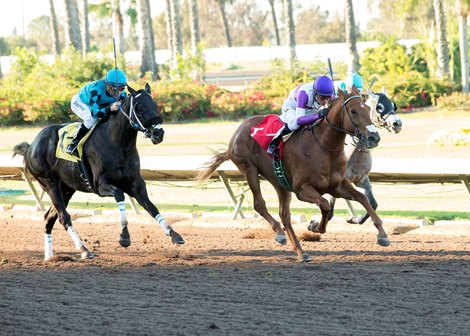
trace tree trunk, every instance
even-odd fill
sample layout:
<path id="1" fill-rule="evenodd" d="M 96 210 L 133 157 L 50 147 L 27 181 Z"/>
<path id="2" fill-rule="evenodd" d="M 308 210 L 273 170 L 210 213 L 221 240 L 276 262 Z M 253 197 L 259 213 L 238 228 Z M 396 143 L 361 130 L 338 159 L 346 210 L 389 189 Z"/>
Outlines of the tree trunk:
<path id="1" fill-rule="evenodd" d="M 273 23 L 275 32 L 276 40 L 276 45 L 279 46 L 281 45 L 279 31 L 276 13 L 275 8 L 275 0 L 268 0 L 271 7 L 271 12 L 273 19 Z"/>
<path id="2" fill-rule="evenodd" d="M 181 29 L 181 25 L 179 5 L 179 0 L 171 0 L 171 17 L 172 31 L 173 37 L 172 39 L 174 43 L 173 44 L 175 58 L 174 59 L 174 64 L 172 64 L 172 68 L 177 71 L 178 65 L 178 60 L 177 55 L 181 56 L 183 53 L 183 49 Z"/>
<path id="3" fill-rule="evenodd" d="M 77 5 L 75 0 L 64 0 L 64 5 L 66 13 L 66 30 L 65 28 L 66 33 L 67 45 L 70 45 L 78 51 L 82 51 L 82 43 L 81 38 L 79 18 Z"/>
<path id="4" fill-rule="evenodd" d="M 353 73 L 358 72 L 360 67 L 359 58 L 356 45 L 357 38 L 353 7 L 352 0 L 345 0 L 345 31 L 346 41 L 348 48 L 349 55 L 348 68 L 348 73 Z"/>
<path id="5" fill-rule="evenodd" d="M 448 44 L 446 36 L 446 23 L 442 0 L 434 0 L 434 6 L 435 16 L 437 35 L 437 62 L 438 64 L 436 76 L 441 79 L 448 78 L 450 77 L 449 68 L 449 51 Z"/>
<path id="6" fill-rule="evenodd" d="M 81 34 L 82 38 L 83 54 L 87 54 L 90 50 L 90 34 L 89 30 L 88 9 L 88 1 L 86 0 L 82 0 L 82 7 Z"/>
<path id="7" fill-rule="evenodd" d="M 177 49 L 173 46 L 175 45 L 173 30 L 172 18 L 171 9 L 171 0 L 166 0 L 166 7 L 165 14 L 166 22 L 167 34 L 167 38 L 168 50 L 170 51 L 170 55 L 169 66 L 172 67 L 176 62 L 176 55 L 175 50 Z"/>
<path id="8" fill-rule="evenodd" d="M 461 76 L 462 90 L 465 94 L 469 92 L 469 76 L 468 43 L 468 8 L 466 8 L 462 2 L 464 0 L 458 0 L 457 9 L 458 7 L 459 21 L 459 42 L 460 48 L 461 70 Z"/>
<path id="9" fill-rule="evenodd" d="M 61 52 L 59 36 L 58 23 L 57 16 L 55 11 L 54 2 L 53 0 L 49 0 L 50 14 L 50 20 L 53 43 L 53 51 L 55 56 L 59 56 Z"/>
<path id="10" fill-rule="evenodd" d="M 197 50 L 197 45 L 200 41 L 199 15 L 198 2 L 198 0 L 189 0 L 190 25 L 191 35 L 191 44 L 192 52 L 195 54 Z"/>
<path id="11" fill-rule="evenodd" d="M 124 55 L 125 51 L 125 47 L 124 30 L 123 18 L 120 6 L 120 0 L 113 0 L 113 32 L 113 36 L 116 40 L 117 50 L 118 50 L 120 54 Z"/>
<path id="12" fill-rule="evenodd" d="M 139 29 L 141 58 L 141 68 L 140 66 L 141 77 L 144 77 L 150 71 L 152 80 L 156 80 L 159 79 L 158 73 L 158 69 L 155 56 L 154 38 L 153 27 L 152 29 L 151 10 L 149 0 L 137 0 L 137 12 L 139 25 Z"/>
<path id="13" fill-rule="evenodd" d="M 294 67 L 297 60 L 296 53 L 295 30 L 295 26 L 293 16 L 293 9 L 292 0 L 284 0 L 284 7 L 286 23 L 285 22 L 286 28 L 286 39 L 287 45 L 290 51 L 289 60 L 290 65 L 291 69 Z"/>
<path id="14" fill-rule="evenodd" d="M 226 38 L 227 42 L 227 47 L 232 47 L 232 38 L 231 36 L 228 22 L 225 9 L 225 0 L 217 0 L 218 5 L 221 16 L 222 21 L 224 28 Z"/>

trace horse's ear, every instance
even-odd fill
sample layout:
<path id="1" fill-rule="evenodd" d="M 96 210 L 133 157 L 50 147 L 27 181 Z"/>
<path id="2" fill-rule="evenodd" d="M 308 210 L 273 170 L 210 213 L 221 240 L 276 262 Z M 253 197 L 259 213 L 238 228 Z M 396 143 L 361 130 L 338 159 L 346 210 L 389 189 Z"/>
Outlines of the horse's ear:
<path id="1" fill-rule="evenodd" d="M 132 94 L 130 95 L 135 95 L 136 91 L 131 87 L 128 85 L 127 84 L 128 91 Z"/>
<path id="2" fill-rule="evenodd" d="M 341 89 L 339 88 L 337 89 L 338 97 L 345 98 L 343 97 L 347 94 Z"/>
<path id="3" fill-rule="evenodd" d="M 150 95 L 151 93 L 151 89 L 149 84 L 147 83 L 146 82 L 145 89 Z"/>
<path id="4" fill-rule="evenodd" d="M 354 83 L 351 89 L 351 91 L 354 95 L 358 95 L 360 94 L 356 86 L 355 87 Z"/>

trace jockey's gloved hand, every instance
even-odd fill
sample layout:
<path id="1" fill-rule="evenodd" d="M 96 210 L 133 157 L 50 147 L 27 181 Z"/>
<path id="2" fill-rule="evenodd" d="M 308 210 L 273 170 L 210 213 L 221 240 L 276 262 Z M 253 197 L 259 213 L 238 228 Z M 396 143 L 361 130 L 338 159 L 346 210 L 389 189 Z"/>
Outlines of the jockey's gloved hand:
<path id="1" fill-rule="evenodd" d="M 323 108 L 319 110 L 318 114 L 319 118 L 323 118 L 324 117 L 328 114 L 329 110 L 329 108 Z"/>
<path id="2" fill-rule="evenodd" d="M 110 107 L 110 111 L 115 112 L 119 111 L 121 104 L 120 102 L 117 102 L 113 103 Z"/>

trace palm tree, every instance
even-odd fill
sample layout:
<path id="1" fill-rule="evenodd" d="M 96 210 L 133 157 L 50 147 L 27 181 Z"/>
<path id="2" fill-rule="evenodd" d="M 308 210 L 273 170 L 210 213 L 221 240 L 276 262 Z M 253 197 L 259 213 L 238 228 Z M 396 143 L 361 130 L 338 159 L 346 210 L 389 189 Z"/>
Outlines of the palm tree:
<path id="1" fill-rule="evenodd" d="M 189 0 L 188 3 L 189 7 L 190 19 L 191 41 L 191 45 L 192 51 L 194 53 L 196 53 L 198 43 L 200 42 L 200 36 L 199 19 L 198 0 Z"/>
<path id="2" fill-rule="evenodd" d="M 177 61 L 178 57 L 176 56 L 181 56 L 183 53 L 183 49 L 181 29 L 181 23 L 179 5 L 179 0 L 170 0 L 169 5 L 170 3 L 171 27 L 171 31 L 173 44 L 172 45 L 173 49 L 171 50 L 173 63 L 172 65 L 172 69 L 176 70 L 178 66 Z"/>
<path id="3" fill-rule="evenodd" d="M 88 9 L 88 1 L 86 0 L 82 0 L 81 27 L 83 52 L 85 54 L 89 52 L 90 50 L 90 34 L 89 30 Z"/>
<path id="4" fill-rule="evenodd" d="M 357 34 L 356 34 L 353 4 L 352 5 L 352 0 L 345 0 L 345 28 L 346 42 L 348 46 L 349 55 L 348 72 L 351 73 L 358 72 L 360 66 L 359 61 L 359 57 L 356 46 Z"/>
<path id="5" fill-rule="evenodd" d="M 271 8 L 271 12 L 273 19 L 273 23 L 275 32 L 276 40 L 276 45 L 279 46 L 281 45 L 280 40 L 279 30 L 278 25 L 276 13 L 275 8 L 275 0 L 268 0 Z"/>
<path id="6" fill-rule="evenodd" d="M 227 47 L 232 47 L 232 38 L 230 32 L 227 16 L 226 14 L 225 5 L 227 1 L 231 3 L 234 0 L 217 0 L 217 2 L 221 16 L 222 21 L 226 38 L 227 42 Z"/>
<path id="7" fill-rule="evenodd" d="M 82 43 L 81 38 L 79 18 L 77 5 L 75 0 L 63 0 L 66 13 L 66 34 L 67 44 L 70 45 L 78 51 L 82 51 Z"/>
<path id="8" fill-rule="evenodd" d="M 290 50 L 290 56 L 289 60 L 291 69 L 293 68 L 295 64 L 297 59 L 296 52 L 295 47 L 296 49 L 295 34 L 295 26 L 293 16 L 293 7 L 292 0 L 283 0 L 285 14 L 286 24 L 285 22 L 286 28 L 286 41 L 288 46 Z"/>
<path id="9" fill-rule="evenodd" d="M 436 22 L 437 40 L 437 70 L 436 74 L 438 78 L 450 78 L 449 65 L 449 43 L 447 42 L 447 38 L 446 21 L 444 11 L 444 6 L 441 0 L 434 0 L 434 13 Z"/>
<path id="10" fill-rule="evenodd" d="M 462 90 L 465 94 L 469 92 L 469 77 L 468 42 L 468 15 L 470 8 L 470 0 L 457 0 L 457 9 L 459 17 L 459 38 L 460 50 L 461 66 L 462 86 Z"/>
<path id="11" fill-rule="evenodd" d="M 59 56 L 61 52 L 60 43 L 59 37 L 58 22 L 57 16 L 55 11 L 54 2 L 53 0 L 49 0 L 50 16 L 50 21 L 53 43 L 53 51 L 55 56 Z"/>
<path id="12" fill-rule="evenodd" d="M 437 35 L 437 61 L 438 65 L 436 74 L 438 78 L 450 78 L 449 65 L 449 49 L 447 40 L 446 35 L 446 23 L 444 11 L 443 6 L 443 0 L 434 0 L 433 4 L 434 6 L 435 16 Z"/>
<path id="13" fill-rule="evenodd" d="M 151 10 L 149 0 L 137 0 L 137 10 L 140 42 L 141 60 L 141 68 L 140 66 L 141 77 L 144 77 L 146 73 L 150 72 L 153 80 L 159 79 L 158 73 L 158 69 L 155 57 L 154 36 L 152 25 Z"/>
<path id="14" fill-rule="evenodd" d="M 124 55 L 125 49 L 124 29 L 123 18 L 120 5 L 120 0 L 113 0 L 112 4 L 113 10 L 113 14 L 114 30 L 116 30 L 112 33 L 116 36 L 113 37 L 116 39 L 117 48 L 121 55 Z"/>
<path id="15" fill-rule="evenodd" d="M 166 20 L 167 37 L 168 49 L 170 52 L 170 58 L 169 62 L 170 66 L 173 66 L 176 62 L 176 55 L 174 52 L 175 48 L 174 45 L 175 43 L 173 39 L 174 37 L 173 31 L 173 27 L 171 9 L 171 0 L 166 0 L 165 16 Z"/>

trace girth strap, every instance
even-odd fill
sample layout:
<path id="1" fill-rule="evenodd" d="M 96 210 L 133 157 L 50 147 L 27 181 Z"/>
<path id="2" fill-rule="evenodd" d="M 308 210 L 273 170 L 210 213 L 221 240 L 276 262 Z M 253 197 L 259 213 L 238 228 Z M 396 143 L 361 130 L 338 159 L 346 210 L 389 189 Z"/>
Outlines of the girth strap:
<path id="1" fill-rule="evenodd" d="M 278 159 L 274 158 L 273 159 L 273 169 L 276 177 L 280 185 L 287 191 L 293 191 L 293 190 L 285 174 L 285 172 L 283 168 L 282 161 Z"/>

